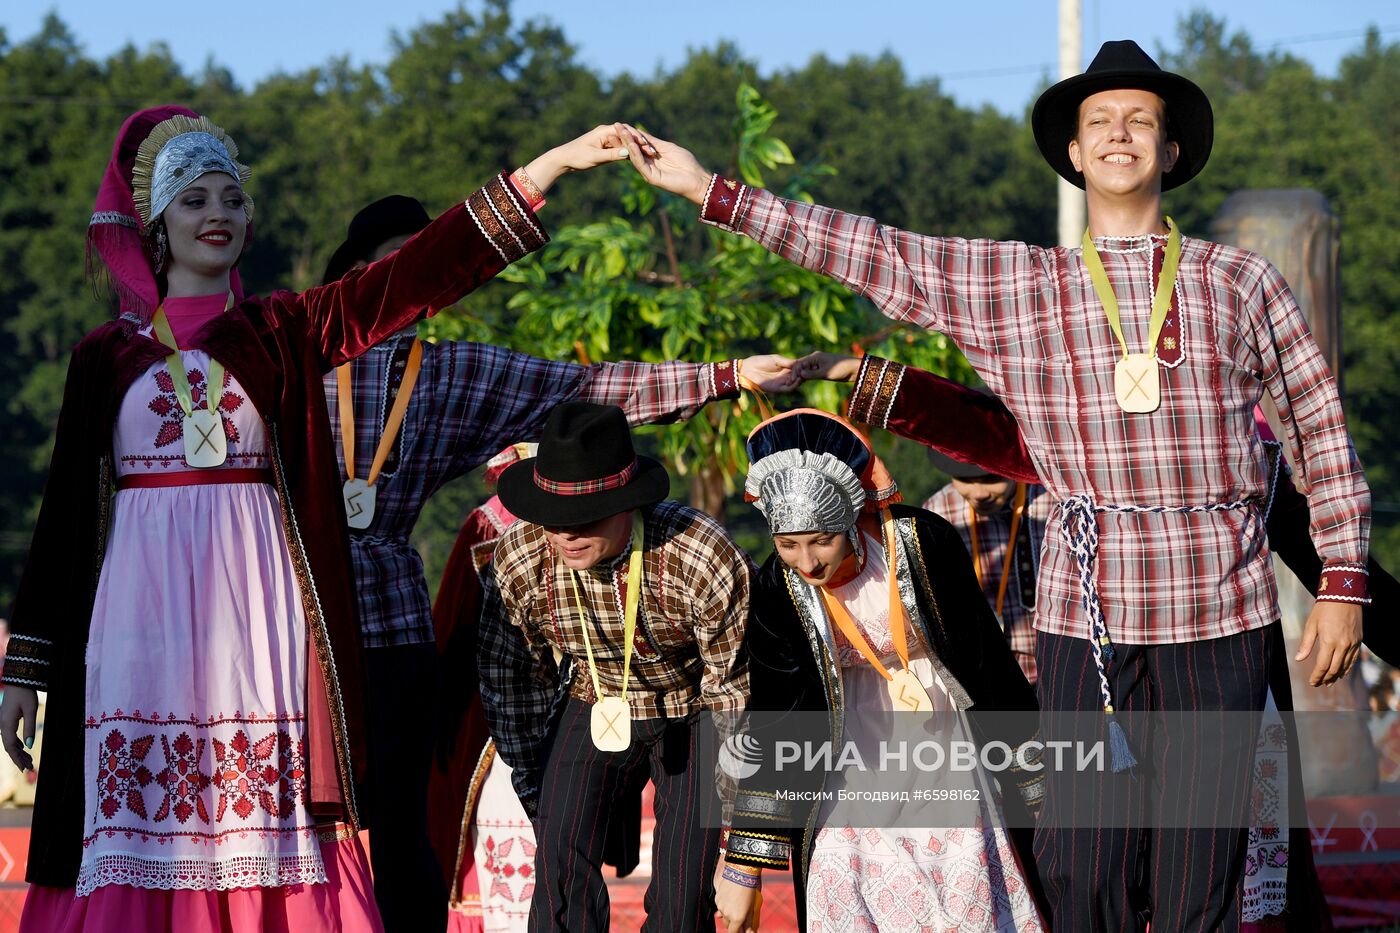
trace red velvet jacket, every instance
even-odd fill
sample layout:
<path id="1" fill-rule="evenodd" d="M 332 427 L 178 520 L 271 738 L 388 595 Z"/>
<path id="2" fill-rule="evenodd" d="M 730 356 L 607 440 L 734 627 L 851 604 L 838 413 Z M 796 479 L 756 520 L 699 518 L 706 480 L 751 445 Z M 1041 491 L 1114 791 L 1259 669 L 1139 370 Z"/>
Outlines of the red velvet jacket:
<path id="1" fill-rule="evenodd" d="M 345 519 L 322 386 L 322 373 L 353 358 L 422 315 L 450 304 L 544 242 L 546 237 L 501 175 L 461 204 L 450 209 L 393 255 L 329 286 L 248 299 L 199 330 L 190 343 L 221 361 L 243 386 L 268 427 L 286 538 L 300 585 L 310 641 L 307 703 L 312 811 L 321 822 L 336 820 L 359 828 L 352 786 L 364 759 L 361 663 Z M 42 770 L 35 807 L 27 878 L 34 883 L 66 887 L 75 884 L 84 830 L 84 736 L 85 650 L 112 504 L 112 431 L 122 399 L 134 380 L 169 351 L 128 324 L 112 322 L 93 330 L 72 354 L 45 496 L 14 609 L 3 680 L 48 690 Z M 160 658 L 152 658 L 152 676 L 163 676 Z"/>
<path id="2" fill-rule="evenodd" d="M 1039 483 L 1031 455 L 1012 413 L 997 399 L 917 368 L 895 365 L 899 372 L 880 381 L 860 378 L 847 408 L 852 420 L 864 421 L 937 450 L 961 462 L 975 464 L 990 473 L 1020 482 Z M 1323 576 L 1323 565 L 1310 536 L 1310 511 L 1307 499 L 1280 470 L 1266 524 L 1269 546 L 1316 597 Z M 1391 666 L 1400 666 L 1400 626 L 1393 625 L 1393 614 L 1400 601 L 1400 583 L 1371 557 L 1366 565 L 1371 603 L 1363 606 L 1363 644 Z M 875 371 L 875 367 L 862 367 L 861 375 Z M 898 386 L 892 393 L 880 384 Z"/>

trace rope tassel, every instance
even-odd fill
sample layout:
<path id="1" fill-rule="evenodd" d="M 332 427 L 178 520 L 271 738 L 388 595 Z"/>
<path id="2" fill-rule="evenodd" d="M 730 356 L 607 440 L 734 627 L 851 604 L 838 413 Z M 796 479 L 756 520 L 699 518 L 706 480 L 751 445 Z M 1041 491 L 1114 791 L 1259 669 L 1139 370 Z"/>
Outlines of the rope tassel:
<path id="1" fill-rule="evenodd" d="M 1108 723 L 1110 766 L 1114 773 L 1135 772 L 1138 762 L 1132 751 L 1125 731 L 1114 715 L 1112 711 L 1107 711 Z"/>

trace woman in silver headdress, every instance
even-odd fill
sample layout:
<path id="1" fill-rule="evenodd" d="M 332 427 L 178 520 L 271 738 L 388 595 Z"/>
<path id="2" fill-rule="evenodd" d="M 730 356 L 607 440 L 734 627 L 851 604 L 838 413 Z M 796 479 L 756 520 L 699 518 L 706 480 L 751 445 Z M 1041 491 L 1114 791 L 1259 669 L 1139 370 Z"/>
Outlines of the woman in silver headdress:
<path id="1" fill-rule="evenodd" d="M 803 929 L 829 931 L 879 929 L 883 933 L 957 927 L 961 932 L 1042 930 L 1029 831 L 1041 795 L 1037 772 L 1013 764 L 993 782 L 981 766 L 959 775 L 904 756 L 905 768 L 883 754 L 922 739 L 951 751 L 960 740 L 977 747 L 1004 742 L 1012 761 L 1035 767 L 1035 697 L 987 606 L 956 530 L 927 511 L 900 506 L 895 488 L 865 438 L 841 417 L 805 408 L 767 420 L 750 435 L 746 495 L 765 516 L 776 547 L 755 581 L 748 645 L 753 673 L 747 744 L 736 745 L 741 781 L 717 892 L 717 904 L 731 931 L 754 929 L 761 870 L 792 868 Z M 774 753 L 777 738 L 797 748 L 833 743 L 836 752 L 814 769 Z M 840 800 L 879 800 L 886 794 L 897 802 L 882 812 Z"/>

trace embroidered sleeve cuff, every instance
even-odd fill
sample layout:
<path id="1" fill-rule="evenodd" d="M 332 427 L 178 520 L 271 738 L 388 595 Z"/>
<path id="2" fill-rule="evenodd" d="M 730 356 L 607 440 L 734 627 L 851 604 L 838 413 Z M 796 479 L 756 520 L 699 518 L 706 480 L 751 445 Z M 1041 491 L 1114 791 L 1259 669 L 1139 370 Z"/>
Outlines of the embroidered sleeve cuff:
<path id="1" fill-rule="evenodd" d="M 1371 600 L 1368 588 L 1368 573 L 1365 565 L 1355 564 L 1337 564 L 1324 568 L 1320 579 L 1316 600 L 1370 604 Z"/>
<path id="2" fill-rule="evenodd" d="M 37 690 L 47 690 L 53 642 L 42 638 L 15 633 L 10 636 L 6 654 L 3 659 L 3 669 L 0 673 L 0 682 L 33 688 Z"/>
<path id="3" fill-rule="evenodd" d="M 792 824 L 792 807 L 789 801 L 779 800 L 775 794 L 755 791 L 741 788 L 735 796 L 735 819 L 744 822 L 764 822 L 787 826 Z"/>
<path id="4" fill-rule="evenodd" d="M 735 360 L 710 364 L 711 390 L 710 395 L 711 399 L 729 399 L 736 398 L 740 395 L 739 361 Z"/>
<path id="5" fill-rule="evenodd" d="M 750 198 L 750 190 L 748 186 L 716 174 L 711 177 L 702 206 L 701 221 L 734 232 L 736 229 Z"/>
<path id="6" fill-rule="evenodd" d="M 785 870 L 789 868 L 792 850 L 791 844 L 787 837 L 774 834 L 760 834 L 731 829 L 726 842 L 726 861 L 750 866 Z"/>
<path id="7" fill-rule="evenodd" d="M 547 235 L 534 217 L 528 205 L 505 174 L 501 173 L 467 199 L 465 206 L 479 230 L 508 264 L 542 247 L 548 240 Z"/>
<path id="8" fill-rule="evenodd" d="M 519 167 L 510 175 L 508 180 L 516 194 L 527 206 L 531 212 L 536 212 L 548 202 L 544 195 L 523 167 Z"/>
<path id="9" fill-rule="evenodd" d="M 853 421 L 866 424 L 883 429 L 887 427 L 891 413 L 901 385 L 905 369 L 904 365 L 867 354 L 862 360 L 855 383 L 855 387 L 848 403 L 848 417 Z"/>

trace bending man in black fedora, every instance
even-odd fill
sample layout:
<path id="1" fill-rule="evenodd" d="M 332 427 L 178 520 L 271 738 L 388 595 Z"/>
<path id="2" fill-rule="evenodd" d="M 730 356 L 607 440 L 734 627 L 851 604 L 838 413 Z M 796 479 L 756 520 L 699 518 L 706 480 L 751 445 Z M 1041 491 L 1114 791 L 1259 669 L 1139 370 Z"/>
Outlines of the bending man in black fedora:
<path id="1" fill-rule="evenodd" d="M 600 868 L 609 818 L 649 780 L 655 785 L 656 830 L 645 930 L 660 933 L 714 931 L 713 881 L 720 845 L 721 799 L 713 749 L 704 747 L 715 732 L 700 727 L 701 715 L 742 713 L 748 697 L 748 669 L 740 649 L 749 613 L 751 562 L 712 518 L 668 500 L 669 477 L 659 462 L 635 454 L 625 417 L 618 408 L 569 401 L 551 412 L 536 456 L 513 465 L 500 477 L 497 495 L 518 520 L 497 544 L 486 599 L 499 599 L 505 613 L 483 611 L 480 654 L 483 702 L 489 726 L 537 832 L 535 887 L 530 916 L 531 932 L 604 933 L 609 929 L 609 901 Z"/>
<path id="2" fill-rule="evenodd" d="M 835 278 L 867 297 L 888 316 L 949 335 L 1018 420 L 1040 477 L 1060 505 L 1047 526 L 1037 597 L 1037 662 L 1046 740 L 1056 740 L 1053 710 L 1094 712 L 1113 753 L 1105 773 L 1050 773 L 1036 851 L 1057 930 L 1140 930 L 1149 918 L 1154 931 L 1238 929 L 1247 782 L 1220 791 L 1215 777 L 1246 769 L 1254 736 L 1239 736 L 1237 760 L 1218 760 L 1215 771 L 1180 753 L 1176 739 L 1128 712 L 1261 710 L 1272 653 L 1283 649 L 1263 516 L 1270 480 L 1252 412 L 1265 391 L 1277 405 L 1296 460 L 1306 465 L 1312 537 L 1323 562 L 1318 602 L 1307 624 L 1302 655 L 1317 652 L 1314 685 L 1330 684 L 1351 668 L 1359 652 L 1369 530 L 1369 492 L 1346 429 L 1336 385 L 1283 278 L 1264 258 L 1242 250 L 1183 236 L 1162 213 L 1161 192 L 1185 184 L 1206 165 L 1213 137 L 1212 109 L 1203 92 L 1186 78 L 1162 71 L 1134 42 L 1106 42 L 1085 73 L 1050 87 L 1037 102 L 1031 121 L 1041 152 L 1058 174 L 1087 191 L 1088 228 L 1079 249 L 916 235 L 861 217 L 781 198 L 705 171 L 686 150 L 626 126 L 631 161 L 650 182 L 701 204 L 703 220 L 751 237 L 795 263 Z M 1106 828 L 1105 812 L 1141 812 L 1167 792 L 1191 800 L 1196 829 Z M 872 359 L 862 377 L 880 385 L 861 421 L 878 424 L 900 384 L 900 367 Z M 1088 792 L 1094 806 L 1072 808 L 1076 787 Z"/>
<path id="3" fill-rule="evenodd" d="M 427 829 L 427 789 L 440 709 L 465 710 L 465 696 L 444 704 L 437 691 L 439 661 L 423 564 L 409 538 L 424 504 L 440 487 L 478 466 L 509 443 L 535 440 L 551 407 L 575 397 L 621 405 L 632 423 L 657 423 L 689 418 L 709 401 L 737 396 L 740 361 L 697 364 L 603 363 L 585 366 L 549 361 L 485 344 L 448 341 L 424 344 L 410 327 L 324 378 L 332 432 L 341 469 L 366 667 L 370 745 L 367 785 L 359 794 L 369 822 L 376 896 L 388 933 L 443 930 L 447 923 L 447 879 L 454 866 L 437 863 Z M 504 259 L 514 261 L 546 241 L 535 212 L 545 191 L 570 165 L 581 164 L 569 143 L 492 182 L 479 221 Z M 370 204 L 352 219 L 347 238 L 330 259 L 324 280 L 334 281 L 390 254 L 430 222 L 424 207 L 413 198 L 395 194 Z M 767 390 L 789 389 L 789 359 L 762 355 L 741 362 L 745 376 Z M 475 689 L 472 677 L 452 679 L 453 689 Z"/>

